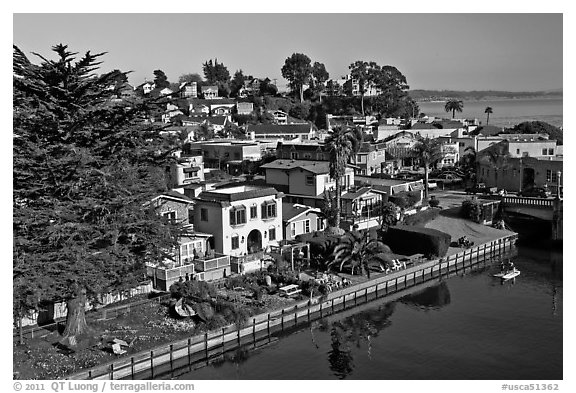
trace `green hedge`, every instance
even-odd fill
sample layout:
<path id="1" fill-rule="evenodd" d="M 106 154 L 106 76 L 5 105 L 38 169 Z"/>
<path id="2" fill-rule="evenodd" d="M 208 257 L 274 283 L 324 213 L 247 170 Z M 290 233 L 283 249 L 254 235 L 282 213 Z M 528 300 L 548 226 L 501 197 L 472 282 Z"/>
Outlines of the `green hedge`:
<path id="1" fill-rule="evenodd" d="M 383 242 L 389 246 L 395 254 L 410 255 L 420 253 L 429 256 L 442 257 L 446 255 L 451 242 L 451 236 L 447 233 L 442 232 L 434 229 L 415 226 L 401 225 L 403 226 L 390 227 L 384 235 Z"/>
<path id="2" fill-rule="evenodd" d="M 423 226 L 429 222 L 435 219 L 439 214 L 439 209 L 429 208 L 430 209 L 420 211 L 415 214 L 409 216 L 404 219 L 404 224 L 412 226 Z"/>

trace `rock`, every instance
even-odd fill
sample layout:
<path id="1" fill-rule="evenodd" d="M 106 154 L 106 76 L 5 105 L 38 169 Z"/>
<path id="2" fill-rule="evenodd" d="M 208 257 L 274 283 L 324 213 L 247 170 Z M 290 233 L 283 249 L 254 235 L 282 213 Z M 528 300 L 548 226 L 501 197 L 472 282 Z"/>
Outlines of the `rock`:
<path id="1" fill-rule="evenodd" d="M 272 280 L 270 275 L 266 275 L 265 277 L 265 281 L 267 286 L 270 287 L 272 286 Z"/>
<path id="2" fill-rule="evenodd" d="M 113 344 L 111 348 L 112 348 L 112 352 L 115 354 L 121 355 L 127 353 L 127 351 L 122 349 L 121 348 L 120 344 Z"/>

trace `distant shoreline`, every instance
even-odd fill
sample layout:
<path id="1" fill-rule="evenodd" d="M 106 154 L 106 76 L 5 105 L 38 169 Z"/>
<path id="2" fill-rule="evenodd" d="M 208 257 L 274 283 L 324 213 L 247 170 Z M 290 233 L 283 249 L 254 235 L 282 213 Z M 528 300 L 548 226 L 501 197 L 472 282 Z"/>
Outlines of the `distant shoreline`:
<path id="1" fill-rule="evenodd" d="M 503 97 L 499 96 L 478 98 L 472 97 L 457 97 L 458 100 L 465 101 L 474 101 L 478 102 L 499 100 L 500 101 L 526 100 L 559 100 L 564 99 L 562 95 L 553 96 L 549 95 L 547 96 L 536 96 L 514 97 Z M 455 97 L 443 97 L 445 98 L 423 99 L 415 99 L 415 103 L 443 103 Z"/>

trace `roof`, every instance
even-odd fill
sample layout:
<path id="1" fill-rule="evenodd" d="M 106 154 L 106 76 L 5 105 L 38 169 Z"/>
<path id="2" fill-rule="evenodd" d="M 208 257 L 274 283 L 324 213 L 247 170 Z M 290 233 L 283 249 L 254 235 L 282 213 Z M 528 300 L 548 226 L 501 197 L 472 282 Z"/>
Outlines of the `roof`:
<path id="1" fill-rule="evenodd" d="M 462 128 L 464 126 L 461 122 L 453 120 L 450 120 L 446 121 L 436 121 L 432 123 L 440 125 L 442 129 Z"/>
<path id="2" fill-rule="evenodd" d="M 490 125 L 486 125 L 486 126 L 479 127 L 469 133 L 469 135 L 478 135 L 480 134 L 486 136 L 494 136 L 499 134 L 503 132 L 503 128 Z"/>
<path id="3" fill-rule="evenodd" d="M 159 199 L 163 199 L 174 200 L 178 202 L 190 204 L 191 203 L 193 203 L 193 200 L 187 196 L 183 194 L 176 191 L 170 190 L 171 191 L 166 191 L 152 199 L 152 201 L 158 200 Z"/>
<path id="4" fill-rule="evenodd" d="M 362 187 L 353 192 L 348 192 L 340 197 L 343 199 L 350 200 L 352 200 L 356 199 L 365 194 L 371 191 L 371 187 Z"/>
<path id="5" fill-rule="evenodd" d="M 214 90 L 218 90 L 218 87 L 215 85 L 212 85 L 208 86 L 203 86 L 201 87 L 201 91 Z"/>
<path id="6" fill-rule="evenodd" d="M 267 134 L 309 134 L 312 128 L 311 124 L 290 124 L 286 125 L 266 124 L 253 125 L 249 124 L 247 127 L 247 132 L 255 132 L 256 135 Z"/>
<path id="7" fill-rule="evenodd" d="M 418 122 L 411 126 L 411 130 L 416 130 L 433 129 L 439 129 L 430 123 L 422 123 Z"/>
<path id="8" fill-rule="evenodd" d="M 213 117 L 208 117 L 207 119 L 210 124 L 216 125 L 220 125 L 224 126 L 227 120 L 227 117 L 225 116 L 211 116 Z"/>
<path id="9" fill-rule="evenodd" d="M 247 185 L 240 185 L 238 186 L 233 186 L 225 188 L 202 192 L 198 197 L 197 200 L 216 202 L 229 202 L 268 196 L 281 197 L 284 195 L 278 192 L 274 187 L 263 187 Z"/>
<path id="10" fill-rule="evenodd" d="M 262 164 L 261 168 L 270 169 L 275 169 L 292 170 L 298 168 L 311 172 L 315 174 L 325 174 L 329 173 L 329 161 L 298 160 L 278 159 L 274 161 L 263 165 Z"/>
<path id="11" fill-rule="evenodd" d="M 283 221 L 290 221 L 299 216 L 307 212 L 312 211 L 315 213 L 320 213 L 319 209 L 311 208 L 313 207 L 298 204 L 286 203 L 282 203 L 282 217 Z"/>

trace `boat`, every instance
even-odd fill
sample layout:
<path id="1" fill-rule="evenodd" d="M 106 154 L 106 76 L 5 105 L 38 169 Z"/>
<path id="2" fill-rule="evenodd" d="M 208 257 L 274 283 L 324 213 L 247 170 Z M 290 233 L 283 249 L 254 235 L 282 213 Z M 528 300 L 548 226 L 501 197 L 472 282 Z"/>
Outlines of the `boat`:
<path id="1" fill-rule="evenodd" d="M 500 278 L 503 280 L 508 280 L 517 277 L 521 272 L 515 268 L 510 271 L 503 272 L 492 275 L 495 277 Z"/>
<path id="2" fill-rule="evenodd" d="M 185 303 L 183 303 L 183 298 L 181 298 L 174 304 L 174 309 L 177 314 L 182 317 L 191 317 L 195 315 L 196 315 L 196 313 L 191 306 Z"/>

